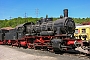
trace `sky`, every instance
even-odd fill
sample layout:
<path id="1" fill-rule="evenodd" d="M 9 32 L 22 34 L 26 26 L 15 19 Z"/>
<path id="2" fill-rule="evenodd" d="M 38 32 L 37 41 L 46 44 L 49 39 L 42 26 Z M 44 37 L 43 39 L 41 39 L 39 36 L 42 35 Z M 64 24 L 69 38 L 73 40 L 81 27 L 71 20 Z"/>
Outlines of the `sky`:
<path id="1" fill-rule="evenodd" d="M 10 19 L 10 17 L 13 18 L 21 17 L 25 17 L 25 13 L 26 13 L 26 17 L 46 17 L 44 16 L 48 15 L 48 17 L 60 17 L 58 16 L 63 15 L 63 9 L 68 9 L 69 13 L 69 17 L 82 18 L 90 17 L 90 0 L 0 0 L 0 20 L 6 19 Z M 36 11 L 38 11 L 38 16 L 36 15 Z"/>

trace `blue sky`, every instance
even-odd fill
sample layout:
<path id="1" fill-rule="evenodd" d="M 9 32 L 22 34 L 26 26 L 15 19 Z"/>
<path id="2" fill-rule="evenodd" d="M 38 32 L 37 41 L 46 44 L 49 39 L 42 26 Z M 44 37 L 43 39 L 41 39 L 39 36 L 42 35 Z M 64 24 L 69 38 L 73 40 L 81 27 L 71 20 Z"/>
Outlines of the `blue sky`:
<path id="1" fill-rule="evenodd" d="M 80 17 L 81 18 L 86 17 L 90 17 L 90 0 L 0 0 L 0 19 L 10 19 L 10 15 L 12 18 L 23 17 L 25 16 L 25 11 L 27 14 L 26 13 L 27 17 L 36 17 L 35 9 L 37 9 L 38 7 L 39 11 L 38 9 L 39 12 L 38 17 L 45 17 L 45 16 L 47 13 L 49 17 L 60 17 L 58 16 L 63 15 L 63 9 L 67 8 L 69 11 L 69 16 L 72 17 L 78 17 L 76 18 Z"/>

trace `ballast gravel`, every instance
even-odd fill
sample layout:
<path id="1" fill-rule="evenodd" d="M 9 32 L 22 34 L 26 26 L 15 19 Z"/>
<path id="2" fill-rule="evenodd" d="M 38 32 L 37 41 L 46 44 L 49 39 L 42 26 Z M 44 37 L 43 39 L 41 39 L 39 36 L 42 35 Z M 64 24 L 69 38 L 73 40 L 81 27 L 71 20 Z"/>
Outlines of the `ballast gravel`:
<path id="1" fill-rule="evenodd" d="M 29 54 L 22 52 L 18 51 L 14 49 L 3 46 L 0 45 L 0 60 L 55 60 L 57 59 L 53 57 L 43 56 L 45 57 L 35 55 Z"/>
<path id="2" fill-rule="evenodd" d="M 61 55 L 59 54 L 52 53 L 47 51 L 43 51 L 31 49 L 27 49 L 19 48 L 8 46 L 0 45 L 0 60 L 90 60 L 90 58 L 85 57 L 73 56 L 71 53 L 70 55 L 66 54 Z"/>

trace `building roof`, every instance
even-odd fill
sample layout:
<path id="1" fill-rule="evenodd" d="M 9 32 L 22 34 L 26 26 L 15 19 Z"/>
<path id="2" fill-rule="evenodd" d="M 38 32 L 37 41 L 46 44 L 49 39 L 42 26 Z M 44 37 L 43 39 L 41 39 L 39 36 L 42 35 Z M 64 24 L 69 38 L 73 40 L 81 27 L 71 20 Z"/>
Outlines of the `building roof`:
<path id="1" fill-rule="evenodd" d="M 76 26 L 76 28 L 83 28 L 90 27 L 90 25 L 84 25 L 80 26 Z"/>
<path id="2" fill-rule="evenodd" d="M 15 28 L 9 27 L 3 27 L 5 28 L 1 28 L 1 29 L 10 30 Z"/>

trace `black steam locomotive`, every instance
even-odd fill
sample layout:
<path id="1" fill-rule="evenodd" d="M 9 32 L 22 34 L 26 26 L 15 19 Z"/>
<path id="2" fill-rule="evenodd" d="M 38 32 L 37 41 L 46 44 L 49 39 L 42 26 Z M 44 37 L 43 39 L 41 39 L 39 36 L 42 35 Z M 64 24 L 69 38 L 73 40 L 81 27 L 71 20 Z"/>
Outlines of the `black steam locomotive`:
<path id="1" fill-rule="evenodd" d="M 48 49 L 53 49 L 55 52 L 58 51 L 70 49 L 75 49 L 76 47 L 81 45 L 82 40 L 80 39 L 74 39 L 75 24 L 72 18 L 68 17 L 68 9 L 64 9 L 64 17 L 62 16 L 59 17 L 61 18 L 55 21 L 53 21 L 53 18 L 47 18 L 49 17 L 43 18 L 42 19 L 37 21 L 35 25 L 33 22 L 29 22 L 22 24 L 18 26 L 17 25 L 15 29 L 7 30 L 2 30 L 1 28 L 0 35 L 1 42 L 0 43 L 3 42 L 3 44 L 9 44 L 13 46 L 15 45 L 16 46 L 22 47 L 20 46 L 31 48 L 38 49 L 36 48 L 45 49 L 43 48 L 50 50 Z"/>

